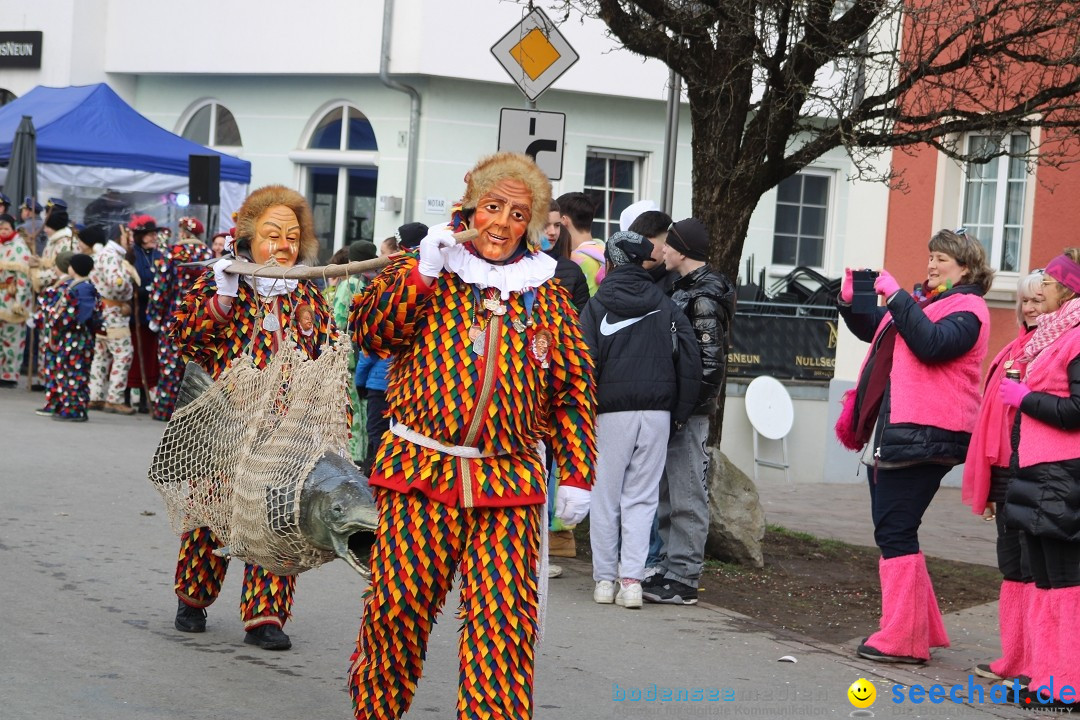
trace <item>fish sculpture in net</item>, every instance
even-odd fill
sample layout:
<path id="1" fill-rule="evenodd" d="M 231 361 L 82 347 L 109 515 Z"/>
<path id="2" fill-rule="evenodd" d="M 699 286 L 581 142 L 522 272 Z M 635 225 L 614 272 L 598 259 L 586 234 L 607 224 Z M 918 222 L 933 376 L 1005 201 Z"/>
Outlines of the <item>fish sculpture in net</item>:
<path id="1" fill-rule="evenodd" d="M 219 554 L 236 557 L 282 575 L 294 575 L 341 557 L 362 575 L 366 575 L 378 517 L 367 479 L 345 455 L 348 433 L 349 342 L 340 340 L 325 348 L 317 360 L 309 359 L 294 348 L 281 348 L 264 368 L 255 367 L 250 356 L 241 356 L 215 380 L 194 362 L 187 365 L 174 413 L 153 456 L 148 478 L 164 498 L 171 527 L 178 534 L 200 527 L 209 527 L 224 545 Z"/>

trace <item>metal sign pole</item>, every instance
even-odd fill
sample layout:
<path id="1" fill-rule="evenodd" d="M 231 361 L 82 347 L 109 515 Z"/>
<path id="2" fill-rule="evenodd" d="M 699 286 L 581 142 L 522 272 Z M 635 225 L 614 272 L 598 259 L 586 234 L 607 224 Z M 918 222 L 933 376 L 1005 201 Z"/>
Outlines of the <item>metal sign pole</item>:
<path id="1" fill-rule="evenodd" d="M 678 130 L 681 96 L 681 77 L 672 69 L 669 76 L 669 91 L 667 103 L 667 115 L 665 131 L 665 152 L 663 166 L 661 205 L 662 211 L 669 215 L 672 213 L 674 177 L 678 136 Z"/>

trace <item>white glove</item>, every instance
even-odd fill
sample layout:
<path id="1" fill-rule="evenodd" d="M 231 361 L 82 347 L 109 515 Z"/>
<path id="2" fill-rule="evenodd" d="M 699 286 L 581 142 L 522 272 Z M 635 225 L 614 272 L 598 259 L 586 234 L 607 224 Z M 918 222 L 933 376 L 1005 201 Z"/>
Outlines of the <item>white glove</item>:
<path id="1" fill-rule="evenodd" d="M 239 275 L 225 272 L 225 268 L 230 266 L 233 260 L 224 258 L 219 260 L 212 266 L 214 271 L 215 280 L 217 287 L 217 294 L 236 298 L 238 296 L 239 280 Z"/>
<path id="2" fill-rule="evenodd" d="M 35 321 L 33 317 L 34 316 L 31 316 L 25 321 L 26 327 L 33 329 L 35 326 Z"/>
<path id="3" fill-rule="evenodd" d="M 580 523 L 588 514 L 590 507 L 591 492 L 580 488 L 569 486 L 558 486 L 555 514 L 566 526 L 574 526 Z"/>
<path id="4" fill-rule="evenodd" d="M 148 328 L 151 332 L 156 334 L 160 332 L 160 326 L 157 322 L 153 320 L 148 320 Z"/>
<path id="5" fill-rule="evenodd" d="M 444 249 L 455 245 L 456 241 L 451 230 L 447 226 L 430 228 L 427 235 L 419 242 L 418 272 L 425 277 L 439 277 L 444 267 Z"/>

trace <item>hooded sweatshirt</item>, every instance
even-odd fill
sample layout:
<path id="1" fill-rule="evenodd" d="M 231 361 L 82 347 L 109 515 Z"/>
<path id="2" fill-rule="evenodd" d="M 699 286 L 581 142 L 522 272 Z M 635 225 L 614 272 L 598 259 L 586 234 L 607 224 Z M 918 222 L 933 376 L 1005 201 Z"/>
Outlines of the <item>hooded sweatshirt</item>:
<path id="1" fill-rule="evenodd" d="M 700 354 L 693 330 L 684 314 L 654 283 L 648 272 L 636 265 L 620 265 L 610 270 L 581 315 L 580 322 L 595 365 L 597 388 L 598 413 L 652 410 L 670 411 L 674 422 L 681 423 L 687 420 L 697 399 L 702 377 Z"/>

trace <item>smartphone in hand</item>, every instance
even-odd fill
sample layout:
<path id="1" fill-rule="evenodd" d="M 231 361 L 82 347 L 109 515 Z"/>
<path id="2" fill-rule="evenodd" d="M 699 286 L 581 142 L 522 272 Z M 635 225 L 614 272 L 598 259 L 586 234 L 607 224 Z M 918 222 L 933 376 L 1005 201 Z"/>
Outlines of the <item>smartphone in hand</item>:
<path id="1" fill-rule="evenodd" d="M 878 305 L 878 296 L 873 286 L 880 272 L 868 269 L 852 270 L 852 285 L 853 289 L 852 308 L 852 313 L 867 314 L 872 313 Z"/>

